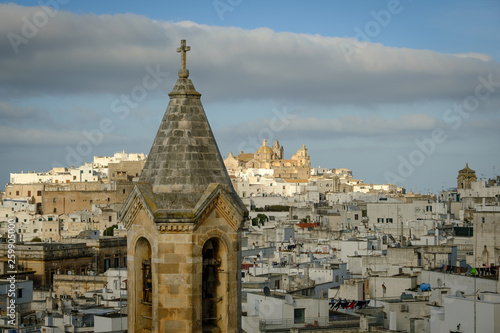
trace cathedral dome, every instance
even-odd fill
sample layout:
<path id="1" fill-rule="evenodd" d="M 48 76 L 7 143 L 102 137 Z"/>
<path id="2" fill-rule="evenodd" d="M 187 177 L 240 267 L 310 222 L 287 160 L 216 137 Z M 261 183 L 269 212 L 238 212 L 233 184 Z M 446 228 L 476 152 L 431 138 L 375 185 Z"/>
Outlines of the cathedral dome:
<path id="1" fill-rule="evenodd" d="M 273 150 L 268 146 L 267 145 L 267 141 L 265 138 L 263 141 L 263 145 L 255 152 L 258 154 L 264 154 L 268 153 L 273 154 Z"/>
<path id="2" fill-rule="evenodd" d="M 459 174 L 475 174 L 475 171 L 471 169 L 468 165 L 468 163 L 466 163 L 466 167 L 463 169 L 459 170 Z"/>

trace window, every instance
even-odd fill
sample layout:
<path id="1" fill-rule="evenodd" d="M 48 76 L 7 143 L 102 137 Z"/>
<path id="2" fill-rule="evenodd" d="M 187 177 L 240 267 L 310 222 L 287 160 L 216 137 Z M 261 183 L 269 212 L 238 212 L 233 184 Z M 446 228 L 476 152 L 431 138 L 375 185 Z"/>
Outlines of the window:
<path id="1" fill-rule="evenodd" d="M 17 298 L 22 298 L 23 296 L 22 288 L 19 288 L 17 291 Z"/>
<path id="2" fill-rule="evenodd" d="M 105 271 L 109 269 L 110 267 L 110 259 L 108 258 L 109 259 L 104 259 L 104 269 Z"/>
<path id="3" fill-rule="evenodd" d="M 377 218 L 377 223 L 383 223 L 384 222 L 384 218 Z"/>
<path id="4" fill-rule="evenodd" d="M 56 201 L 56 198 L 53 198 L 53 203 L 57 202 Z"/>
<path id="5" fill-rule="evenodd" d="M 54 208 L 53 211 L 53 213 L 57 213 L 57 208 Z"/>
<path id="6" fill-rule="evenodd" d="M 73 176 L 73 180 L 76 180 L 76 176 Z"/>
<path id="7" fill-rule="evenodd" d="M 337 276 L 339 275 L 335 276 L 335 282 L 339 282 L 339 276 Z"/>
<path id="8" fill-rule="evenodd" d="M 120 261 L 118 256 L 117 255 L 114 259 L 114 267 L 119 267 L 119 261 Z"/>
<path id="9" fill-rule="evenodd" d="M 109 216 L 108 219 L 109 222 L 113 221 L 112 220 L 112 216 Z"/>
<path id="10" fill-rule="evenodd" d="M 358 218 L 358 214 L 355 214 L 355 218 L 353 219 L 358 220 L 359 216 Z"/>
<path id="11" fill-rule="evenodd" d="M 19 196 L 19 191 L 16 191 L 16 196 Z"/>
<path id="12" fill-rule="evenodd" d="M 31 191 L 28 191 L 28 196 L 31 197 Z"/>
<path id="13" fill-rule="evenodd" d="M 41 196 L 42 195 L 42 191 L 37 191 L 37 196 Z"/>
<path id="14" fill-rule="evenodd" d="M 482 223 L 485 223 L 485 217 L 482 217 Z"/>
<path id="15" fill-rule="evenodd" d="M 301 308 L 303 309 L 294 309 L 294 322 L 295 324 L 300 323 L 304 323 L 305 321 L 305 308 Z"/>
<path id="16" fill-rule="evenodd" d="M 393 223 L 393 219 L 391 218 L 386 218 L 386 223 Z"/>
<path id="17" fill-rule="evenodd" d="M 432 206 L 426 206 L 426 211 L 428 212 L 432 212 Z"/>

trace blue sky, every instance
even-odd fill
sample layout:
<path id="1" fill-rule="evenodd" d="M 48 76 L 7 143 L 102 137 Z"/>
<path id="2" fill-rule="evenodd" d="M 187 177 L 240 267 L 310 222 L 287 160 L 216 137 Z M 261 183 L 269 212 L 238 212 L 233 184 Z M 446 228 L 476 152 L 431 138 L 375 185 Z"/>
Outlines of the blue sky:
<path id="1" fill-rule="evenodd" d="M 89 162 L 92 155 L 110 155 L 119 150 L 148 153 L 175 82 L 180 61 L 175 49 L 183 37 L 193 49 L 187 54 L 190 77 L 198 90 L 222 154 L 254 151 L 262 139 L 279 140 L 289 158 L 303 143 L 309 148 L 313 166 L 351 169 L 356 177 L 368 183 L 393 183 L 422 193 L 455 186 L 457 173 L 468 162 L 480 177 L 492 177 L 499 173 L 500 83 L 500 3 L 496 1 L 303 1 L 150 1 L 146 2 L 53 0 L 39 3 L 50 7 L 44 9 L 30 1 L 0 2 L 0 147 L 2 154 L 0 181 L 6 184 L 10 172 L 46 171 L 57 165 L 68 165 Z"/>

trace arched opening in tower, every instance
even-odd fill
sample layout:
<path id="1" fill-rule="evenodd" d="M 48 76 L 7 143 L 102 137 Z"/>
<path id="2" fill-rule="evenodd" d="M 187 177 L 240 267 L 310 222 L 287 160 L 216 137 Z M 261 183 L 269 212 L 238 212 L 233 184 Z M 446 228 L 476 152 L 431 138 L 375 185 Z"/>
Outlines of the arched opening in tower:
<path id="1" fill-rule="evenodd" d="M 136 303 L 135 305 L 136 309 L 135 313 L 136 331 L 139 332 L 146 332 L 152 330 L 152 297 L 153 293 L 152 280 L 151 251 L 151 246 L 148 240 L 142 237 L 136 242 L 134 266 L 135 281 L 136 281 L 134 290 Z"/>
<path id="2" fill-rule="evenodd" d="M 227 315 L 228 311 L 227 307 L 228 301 L 228 290 L 227 253 L 227 248 L 220 238 L 211 238 L 205 244 L 203 248 L 203 265 L 202 288 L 202 310 L 203 332 L 223 332 L 227 326 L 228 320 Z"/>

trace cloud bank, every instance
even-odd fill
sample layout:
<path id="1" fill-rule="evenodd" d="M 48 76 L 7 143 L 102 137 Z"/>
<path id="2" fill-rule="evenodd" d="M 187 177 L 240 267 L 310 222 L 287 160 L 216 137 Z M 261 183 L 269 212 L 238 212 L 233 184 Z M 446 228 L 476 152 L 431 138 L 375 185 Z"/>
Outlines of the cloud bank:
<path id="1" fill-rule="evenodd" d="M 438 53 L 433 51 L 386 47 L 380 44 L 371 43 L 365 46 L 347 62 L 342 45 L 360 45 L 354 39 L 281 32 L 265 28 L 246 30 L 238 28 L 209 26 L 188 22 L 161 22 L 133 14 L 106 15 L 78 14 L 60 11 L 37 28 L 35 23 L 40 21 L 42 7 L 24 7 L 12 4 L 1 4 L 0 9 L 0 29 L 3 33 L 0 42 L 0 93 L 3 98 L 49 94 L 120 93 L 127 92 L 143 78 L 145 67 L 158 65 L 165 71 L 179 68 L 180 62 L 178 54 L 173 52 L 181 39 L 187 39 L 193 50 L 188 55 L 188 66 L 197 86 L 202 86 L 207 101 L 257 99 L 285 99 L 317 104 L 409 103 L 424 100 L 443 100 L 463 98 L 477 85 L 477 76 L 500 73 L 500 66 L 487 55 L 473 53 L 456 55 Z M 37 31 L 27 35 L 31 23 Z M 21 42 L 12 36 L 20 36 L 27 43 Z"/>

